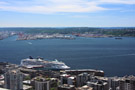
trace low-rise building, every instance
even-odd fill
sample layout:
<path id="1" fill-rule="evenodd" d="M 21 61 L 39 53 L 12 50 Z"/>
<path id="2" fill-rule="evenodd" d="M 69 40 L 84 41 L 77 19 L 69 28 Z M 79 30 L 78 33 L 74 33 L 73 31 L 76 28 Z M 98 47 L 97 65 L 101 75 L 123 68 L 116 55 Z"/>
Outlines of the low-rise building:
<path id="1" fill-rule="evenodd" d="M 76 88 L 76 90 L 93 90 L 93 88 L 86 85 L 81 87 Z"/>
<path id="2" fill-rule="evenodd" d="M 0 89 L 1 90 L 9 90 L 11 89 L 1 88 Z"/>
<path id="3" fill-rule="evenodd" d="M 95 82 L 87 82 L 87 85 L 93 88 L 93 90 L 109 90 L 108 83 L 106 82 L 99 81 Z"/>
<path id="4" fill-rule="evenodd" d="M 104 71 L 100 70 L 88 69 L 80 69 L 76 70 L 65 70 L 64 72 L 62 71 L 60 72 L 65 73 L 72 75 L 77 75 L 85 72 L 86 73 L 96 76 L 100 76 L 104 77 Z"/>
<path id="5" fill-rule="evenodd" d="M 58 90 L 76 90 L 74 85 L 62 84 L 64 85 L 59 85 L 58 88 Z"/>

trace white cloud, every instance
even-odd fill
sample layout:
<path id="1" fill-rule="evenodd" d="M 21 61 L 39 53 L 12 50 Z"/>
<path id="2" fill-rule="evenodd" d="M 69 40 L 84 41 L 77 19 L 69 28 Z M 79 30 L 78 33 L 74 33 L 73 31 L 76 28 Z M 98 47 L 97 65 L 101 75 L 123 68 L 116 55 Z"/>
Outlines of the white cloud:
<path id="1" fill-rule="evenodd" d="M 78 18 L 89 18 L 89 16 L 85 15 L 73 15 L 69 17 Z"/>
<path id="2" fill-rule="evenodd" d="M 49 13 L 64 12 L 92 12 L 97 11 L 106 10 L 105 8 L 101 7 L 100 7 L 95 3 L 85 0 L 49 0 L 45 1 L 41 0 L 33 0 L 33 5 L 31 5 L 31 3 L 26 1 L 25 2 L 19 1 L 21 2 L 16 2 L 9 5 L 0 5 L 0 9 L 2 10 L 13 11 L 26 12 L 41 13 Z M 30 5 L 28 4 L 30 3 Z"/>
<path id="3" fill-rule="evenodd" d="M 99 0 L 100 2 L 105 3 L 118 4 L 135 4 L 135 0 Z"/>
<path id="4" fill-rule="evenodd" d="M 104 4 L 110 3 L 117 4 L 135 4 L 135 0 L 14 0 L 10 1 L 10 0 L 7 2 L 0 2 L 0 10 L 9 11 L 25 12 L 34 13 L 43 13 L 41 14 L 51 13 L 72 12 L 79 12 L 77 13 L 86 12 L 93 12 L 107 10 L 112 10 L 110 9 L 104 8 L 99 5 Z"/>

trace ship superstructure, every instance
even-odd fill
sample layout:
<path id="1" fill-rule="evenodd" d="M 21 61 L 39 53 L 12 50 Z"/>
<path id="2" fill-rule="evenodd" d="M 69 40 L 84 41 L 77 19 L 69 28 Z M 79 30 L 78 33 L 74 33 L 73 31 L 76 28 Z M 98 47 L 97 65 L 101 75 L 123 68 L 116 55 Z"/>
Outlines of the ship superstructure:
<path id="1" fill-rule="evenodd" d="M 57 60 L 53 61 L 47 61 L 40 58 L 35 59 L 31 58 L 29 58 L 21 60 L 21 66 L 28 68 L 42 67 L 48 69 L 61 69 L 59 70 L 64 69 L 70 69 L 70 67 L 69 67 L 64 63 Z"/>

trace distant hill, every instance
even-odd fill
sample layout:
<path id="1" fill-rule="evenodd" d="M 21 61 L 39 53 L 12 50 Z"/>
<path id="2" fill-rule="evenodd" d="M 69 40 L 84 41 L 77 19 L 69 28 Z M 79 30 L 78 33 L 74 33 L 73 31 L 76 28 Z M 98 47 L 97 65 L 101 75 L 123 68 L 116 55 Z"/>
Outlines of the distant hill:
<path id="1" fill-rule="evenodd" d="M 135 27 L 104 27 L 100 28 L 94 27 L 67 27 L 63 28 L 65 27 L 57 28 L 53 28 L 49 27 L 51 28 L 47 27 L 49 28 L 0 28 L 0 31 L 21 31 L 25 33 L 29 33 L 33 34 L 38 33 L 44 33 L 53 34 L 55 33 L 66 34 L 81 33 L 79 34 L 86 33 L 101 34 L 111 35 L 118 36 L 131 36 L 135 37 Z"/>

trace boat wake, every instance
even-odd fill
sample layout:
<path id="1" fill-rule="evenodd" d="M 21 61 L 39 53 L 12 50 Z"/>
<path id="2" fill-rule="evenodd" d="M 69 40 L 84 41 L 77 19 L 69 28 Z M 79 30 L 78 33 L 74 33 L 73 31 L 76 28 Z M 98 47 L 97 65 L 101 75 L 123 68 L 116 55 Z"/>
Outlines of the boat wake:
<path id="1" fill-rule="evenodd" d="M 28 44 L 33 44 L 30 42 L 28 42 Z"/>
<path id="2" fill-rule="evenodd" d="M 115 57 L 128 56 L 135 56 L 135 54 L 124 54 L 120 55 L 114 55 L 108 56 L 104 56 L 92 57 L 93 58 L 102 58 L 111 57 Z"/>
<path id="3" fill-rule="evenodd" d="M 117 56 L 135 56 L 135 54 L 124 54 L 122 55 L 114 55 Z"/>

